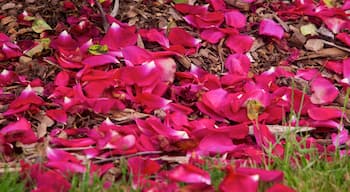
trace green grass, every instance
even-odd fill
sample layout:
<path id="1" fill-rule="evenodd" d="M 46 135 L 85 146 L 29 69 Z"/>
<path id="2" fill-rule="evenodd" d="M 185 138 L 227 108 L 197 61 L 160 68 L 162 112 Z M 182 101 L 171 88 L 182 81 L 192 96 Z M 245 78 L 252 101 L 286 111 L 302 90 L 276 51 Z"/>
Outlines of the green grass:
<path id="1" fill-rule="evenodd" d="M 337 154 L 327 154 L 334 160 L 329 162 L 325 158 L 326 154 L 318 154 L 314 148 L 308 149 L 303 148 L 307 137 L 302 137 L 301 141 L 297 141 L 295 133 L 289 133 L 283 137 L 286 144 L 284 145 L 285 153 L 284 158 L 280 158 L 275 156 L 270 153 L 273 147 L 266 149 L 268 156 L 267 160 L 263 165 L 257 166 L 269 170 L 280 170 L 284 172 L 284 178 L 283 183 L 288 186 L 300 192 L 333 192 L 344 192 L 349 191 L 350 181 L 350 158 L 346 157 L 341 157 Z M 121 176 L 116 183 L 115 181 L 107 191 L 103 189 L 104 181 L 99 178 L 92 176 L 88 174 L 76 175 L 71 179 L 72 188 L 70 192 L 120 191 L 133 191 L 131 188 L 131 180 L 127 170 L 125 161 L 120 167 Z M 20 191 L 25 191 L 25 181 L 21 180 L 17 172 L 6 172 L 0 176 L 0 191 L 7 191 L 11 192 Z M 202 168 L 210 173 L 213 186 L 217 189 L 225 174 L 223 169 L 224 165 L 220 164 L 218 157 L 214 157 L 211 159 L 207 159 Z M 263 191 L 272 185 L 271 183 L 266 183 L 260 182 L 259 191 Z M 294 163 L 289 159 L 295 159 Z M 256 164 L 251 166 L 257 167 Z"/>

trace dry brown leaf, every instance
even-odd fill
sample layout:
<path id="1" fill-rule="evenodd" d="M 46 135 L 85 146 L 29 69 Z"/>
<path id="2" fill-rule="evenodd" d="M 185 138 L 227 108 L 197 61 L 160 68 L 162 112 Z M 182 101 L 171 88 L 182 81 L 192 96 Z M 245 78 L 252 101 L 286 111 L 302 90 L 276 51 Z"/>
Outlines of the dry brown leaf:
<path id="1" fill-rule="evenodd" d="M 173 162 L 181 164 L 187 164 L 189 161 L 190 157 L 188 156 L 173 156 L 163 155 L 165 156 L 156 157 L 158 158 L 153 158 L 153 160 L 161 160 L 169 162 Z"/>
<path id="2" fill-rule="evenodd" d="M 309 39 L 304 46 L 307 50 L 314 51 L 315 51 L 315 52 L 320 50 L 323 49 L 324 45 L 324 44 L 323 40 L 319 39 Z"/>

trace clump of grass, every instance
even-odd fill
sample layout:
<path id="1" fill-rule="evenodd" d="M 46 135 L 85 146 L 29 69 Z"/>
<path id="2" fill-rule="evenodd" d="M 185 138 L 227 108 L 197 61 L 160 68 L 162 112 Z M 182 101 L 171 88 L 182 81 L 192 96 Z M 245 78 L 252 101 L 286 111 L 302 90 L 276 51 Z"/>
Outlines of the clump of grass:
<path id="1" fill-rule="evenodd" d="M 25 191 L 25 181 L 21 180 L 19 173 L 15 172 L 11 172 L 7 170 L 5 170 L 5 171 L 0 177 L 0 191 L 13 192 L 21 192 Z"/>

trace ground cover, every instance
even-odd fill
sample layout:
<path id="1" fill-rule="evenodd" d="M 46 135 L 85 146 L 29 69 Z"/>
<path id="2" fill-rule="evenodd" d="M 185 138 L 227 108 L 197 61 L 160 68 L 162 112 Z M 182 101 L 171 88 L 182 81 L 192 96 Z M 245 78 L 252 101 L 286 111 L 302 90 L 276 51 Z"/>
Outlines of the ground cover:
<path id="1" fill-rule="evenodd" d="M 0 1 L 0 113 L 1 186 L 4 190 L 53 191 L 131 191 L 292 191 L 346 191 L 349 183 L 348 132 L 350 62 L 348 58 L 350 42 L 348 13 L 350 2 L 326 1 L 250 1 L 246 0 L 170 1 L 41 1 Z"/>

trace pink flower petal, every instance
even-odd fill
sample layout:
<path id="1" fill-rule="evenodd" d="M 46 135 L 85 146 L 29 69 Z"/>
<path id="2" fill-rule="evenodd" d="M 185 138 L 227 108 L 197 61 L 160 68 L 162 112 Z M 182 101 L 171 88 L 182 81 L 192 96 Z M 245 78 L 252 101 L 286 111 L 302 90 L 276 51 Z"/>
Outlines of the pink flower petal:
<path id="1" fill-rule="evenodd" d="M 338 74 L 342 74 L 343 72 L 343 64 L 342 62 L 334 61 L 326 61 L 325 66 L 328 69 Z"/>
<path id="2" fill-rule="evenodd" d="M 239 53 L 244 53 L 250 50 L 251 46 L 252 46 L 254 41 L 253 38 L 247 35 L 230 35 L 226 41 L 226 46 L 230 48 L 232 52 Z"/>
<path id="3" fill-rule="evenodd" d="M 308 81 L 309 81 L 317 77 L 321 76 L 321 72 L 320 74 L 319 70 L 315 69 L 299 69 L 298 71 L 297 69 L 296 77 L 302 78 Z"/>
<path id="4" fill-rule="evenodd" d="M 226 5 L 224 0 L 207 0 L 207 2 L 209 2 L 211 6 L 212 6 L 215 11 L 224 11 L 226 9 Z"/>
<path id="5" fill-rule="evenodd" d="M 279 39 L 283 39 L 282 38 L 284 34 L 284 31 L 282 27 L 278 24 L 272 20 L 270 19 L 263 19 L 260 24 L 259 30 L 259 34 L 261 35 L 265 35 L 275 37 Z"/>
<path id="6" fill-rule="evenodd" d="M 37 176 L 36 181 L 36 189 L 32 190 L 32 192 L 50 192 L 54 190 L 57 191 L 67 192 L 70 190 L 71 186 L 70 182 L 60 173 L 55 171 L 50 170 L 44 173 L 41 173 Z"/>
<path id="7" fill-rule="evenodd" d="M 184 164 L 180 165 L 175 168 L 168 173 L 169 179 L 179 182 L 192 183 L 204 183 L 210 185 L 211 183 L 210 174 L 205 171 L 201 169 L 190 164 Z"/>
<path id="8" fill-rule="evenodd" d="M 67 139 L 55 137 L 52 137 L 50 140 L 51 143 L 59 146 L 70 147 L 85 147 L 90 146 L 96 143 L 95 142 L 93 139 L 87 138 L 68 139 Z"/>
<path id="9" fill-rule="evenodd" d="M 68 85 L 70 77 L 68 72 L 64 71 L 62 71 L 58 73 L 55 78 L 54 84 L 57 86 L 62 86 L 64 87 Z"/>
<path id="10" fill-rule="evenodd" d="M 350 47 L 350 35 L 347 33 L 342 32 L 342 33 L 337 34 L 336 37 L 338 39 L 349 47 Z"/>
<path id="11" fill-rule="evenodd" d="M 169 40 L 166 38 L 164 33 L 163 32 L 159 32 L 157 29 L 153 29 L 147 30 L 144 29 L 139 31 L 140 35 L 146 40 L 152 42 L 156 42 L 162 46 L 166 48 L 169 48 Z"/>
<path id="12" fill-rule="evenodd" d="M 320 121 L 333 119 L 338 118 L 340 118 L 342 115 L 342 110 L 337 108 L 325 107 L 313 107 L 308 110 L 308 116 L 315 120 L 320 120 Z"/>
<path id="13" fill-rule="evenodd" d="M 109 49 L 117 51 L 122 48 L 135 44 L 137 40 L 137 36 L 134 27 L 127 26 L 125 25 L 121 25 L 116 23 L 112 23 L 106 34 L 103 38 L 101 42 L 101 44 L 103 44 L 107 45 Z"/>
<path id="14" fill-rule="evenodd" d="M 221 154 L 232 151 L 237 147 L 232 143 L 232 139 L 226 134 L 222 133 L 215 133 L 217 134 L 208 135 L 203 138 L 200 142 L 199 147 L 200 152 L 202 152 L 205 154 L 209 154 L 207 153 L 214 154 Z"/>
<path id="15" fill-rule="evenodd" d="M 16 122 L 11 123 L 4 127 L 0 130 L 0 134 L 4 135 L 5 141 L 9 143 L 18 142 L 25 144 L 30 144 L 36 142 L 38 138 L 37 137 L 31 127 L 31 124 L 25 118 L 21 118 Z"/>
<path id="16" fill-rule="evenodd" d="M 340 81 L 343 83 L 350 85 L 350 59 L 348 58 L 349 59 L 344 59 L 342 64 L 343 68 L 342 73 L 343 71 L 343 79 Z"/>
<path id="17" fill-rule="evenodd" d="M 2 47 L 2 51 L 5 55 L 7 60 L 8 59 L 15 58 L 21 56 L 22 54 L 22 52 L 18 46 L 10 42 L 5 42 L 6 43 L 3 43 Z"/>
<path id="18" fill-rule="evenodd" d="M 227 25 L 236 28 L 241 28 L 245 27 L 246 23 L 246 19 L 245 15 L 240 12 L 241 11 L 235 10 L 230 10 L 232 11 L 225 12 L 225 20 Z"/>
<path id="19" fill-rule="evenodd" d="M 278 183 L 276 185 L 275 183 L 272 187 L 268 188 L 266 192 L 297 192 L 291 188 L 288 187 L 282 184 Z"/>
<path id="20" fill-rule="evenodd" d="M 207 12 L 200 15 L 188 15 L 184 17 L 185 21 L 189 24 L 197 28 L 206 28 L 219 27 L 224 21 L 224 14 L 220 12 Z"/>
<path id="21" fill-rule="evenodd" d="M 67 50 L 71 50 L 76 49 L 78 45 L 77 41 L 75 41 L 69 33 L 65 30 L 66 31 L 62 31 L 57 38 L 58 39 L 54 39 L 50 45 L 50 46 L 54 48 L 58 48 Z"/>
<path id="22" fill-rule="evenodd" d="M 135 101 L 138 102 L 143 105 L 146 106 L 146 110 L 148 111 L 152 111 L 156 109 L 158 109 L 164 107 L 168 104 L 172 102 L 173 101 L 169 100 L 163 98 L 159 96 L 148 93 L 144 93 L 135 97 Z"/>
<path id="23" fill-rule="evenodd" d="M 204 40 L 205 40 L 213 44 L 215 44 L 219 42 L 225 35 L 224 33 L 219 30 L 215 28 L 209 28 L 211 29 L 207 29 L 203 30 L 200 34 L 200 37 Z"/>
<path id="24" fill-rule="evenodd" d="M 219 187 L 220 191 L 225 192 L 239 191 L 250 192 L 256 192 L 258 188 L 259 180 L 259 175 L 247 175 L 234 172 L 233 168 L 231 166 L 227 166 L 226 169 L 226 175 L 223 180 L 220 184 Z"/>
<path id="25" fill-rule="evenodd" d="M 339 93 L 338 89 L 328 80 L 324 78 L 320 77 L 318 77 L 311 82 L 311 89 L 313 92 L 313 93 L 310 98 L 312 103 L 317 104 L 327 104 L 332 102 L 335 100 Z"/>
<path id="26" fill-rule="evenodd" d="M 4 111 L 4 115 L 11 115 L 17 113 L 22 112 L 25 110 L 24 106 L 32 105 L 31 104 L 40 106 L 40 105 L 44 104 L 44 102 L 41 97 L 38 96 L 32 89 L 30 85 L 28 85 L 21 93 L 19 97 L 17 97 L 14 101 L 10 103 L 8 110 L 5 113 Z M 15 110 L 17 109 L 24 109 L 22 110 Z"/>
<path id="27" fill-rule="evenodd" d="M 276 170 L 267 170 L 255 168 L 241 167 L 237 168 L 236 167 L 236 172 L 241 174 L 248 175 L 259 175 L 259 178 L 262 180 L 260 181 L 271 182 L 281 182 L 283 179 L 284 175 L 282 171 Z"/>
<path id="28" fill-rule="evenodd" d="M 336 34 L 338 33 L 346 26 L 347 22 L 348 21 L 335 17 L 325 17 L 323 18 L 322 19 L 325 24 L 326 24 L 327 28 L 331 30 L 332 32 Z"/>
<path id="29" fill-rule="evenodd" d="M 170 29 L 169 35 L 168 37 L 171 44 L 176 45 L 181 45 L 185 47 L 197 47 L 200 42 L 200 40 L 195 38 L 182 28 L 175 27 Z"/>
<path id="30" fill-rule="evenodd" d="M 178 11 L 183 14 L 201 14 L 206 13 L 208 9 L 208 5 L 195 5 L 197 6 L 186 4 L 188 3 L 176 3 L 174 6 L 174 8 Z"/>
<path id="31" fill-rule="evenodd" d="M 4 69 L 3 69 L 1 73 L 0 74 L 0 87 L 3 87 L 11 84 L 15 81 L 16 81 L 18 77 L 17 76 L 15 73 L 15 72 Z"/>
<path id="32" fill-rule="evenodd" d="M 53 119 L 54 120 L 60 123 L 64 123 L 64 125 L 67 121 L 67 115 L 65 111 L 60 109 L 56 109 L 54 110 L 48 110 L 46 111 L 46 115 Z"/>
<path id="33" fill-rule="evenodd" d="M 228 70 L 230 74 L 245 76 L 248 74 L 250 67 L 250 63 L 249 59 L 246 55 L 237 53 L 238 54 L 235 54 L 229 55 L 225 62 L 225 66 Z"/>
<path id="34" fill-rule="evenodd" d="M 331 136 L 332 140 L 332 144 L 337 147 L 345 143 L 350 139 L 349 137 L 348 130 L 346 129 L 341 130 L 338 134 L 332 134 Z"/>
<path id="35" fill-rule="evenodd" d="M 129 46 L 122 49 L 122 54 L 125 60 L 127 66 L 134 66 L 139 65 L 151 60 L 152 59 L 152 55 L 146 50 L 136 46 Z"/>
<path id="36" fill-rule="evenodd" d="M 95 67 L 102 66 L 108 64 L 118 63 L 118 60 L 114 57 L 110 55 L 95 55 L 93 56 L 89 56 L 85 58 L 82 62 L 85 66 L 91 67 Z"/>

